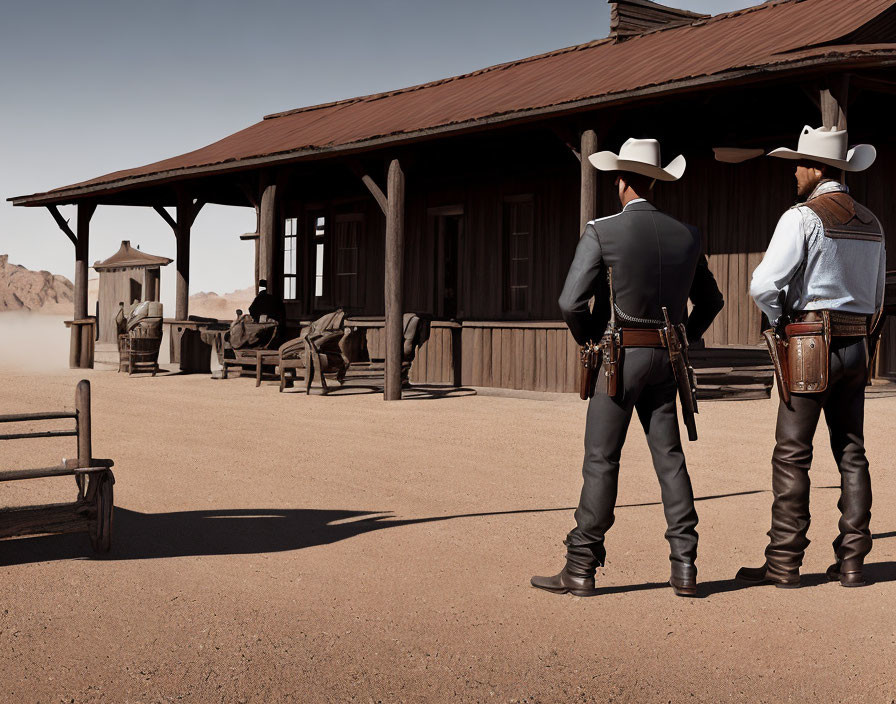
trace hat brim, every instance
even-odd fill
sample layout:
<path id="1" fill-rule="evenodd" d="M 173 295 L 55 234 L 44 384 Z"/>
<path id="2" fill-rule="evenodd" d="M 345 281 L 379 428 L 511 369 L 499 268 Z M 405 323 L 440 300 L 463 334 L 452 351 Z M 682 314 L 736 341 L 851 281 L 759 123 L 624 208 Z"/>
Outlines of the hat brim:
<path id="1" fill-rule="evenodd" d="M 837 160 L 800 152 L 786 148 L 779 148 L 770 152 L 768 156 L 791 160 L 808 160 L 832 166 L 848 172 L 859 172 L 867 169 L 875 162 L 877 153 L 875 147 L 866 144 L 862 144 L 854 147 L 848 151 L 846 160 Z"/>
<path id="2" fill-rule="evenodd" d="M 664 168 L 642 162 L 619 159 L 618 155 L 609 151 L 603 151 L 591 155 L 587 158 L 596 169 L 603 171 L 622 171 L 640 174 L 657 180 L 669 182 L 680 180 L 685 171 L 687 162 L 682 154 L 677 157 Z"/>
<path id="3" fill-rule="evenodd" d="M 713 149 L 716 161 L 731 164 L 738 164 L 765 155 L 764 149 L 758 148 L 715 147 Z"/>

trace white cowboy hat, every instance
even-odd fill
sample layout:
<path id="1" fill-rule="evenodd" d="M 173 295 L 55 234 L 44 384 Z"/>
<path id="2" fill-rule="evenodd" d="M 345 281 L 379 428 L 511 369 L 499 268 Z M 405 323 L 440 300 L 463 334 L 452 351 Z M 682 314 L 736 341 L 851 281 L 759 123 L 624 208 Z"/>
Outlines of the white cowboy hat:
<path id="1" fill-rule="evenodd" d="M 609 151 L 602 151 L 588 156 L 589 160 L 594 167 L 602 171 L 624 171 L 640 174 L 660 181 L 676 181 L 683 176 L 686 166 L 686 160 L 681 154 L 663 169 L 661 165 L 661 155 L 659 141 L 652 139 L 638 139 L 630 138 L 622 146 L 618 155 Z"/>
<path id="2" fill-rule="evenodd" d="M 848 131 L 825 127 L 814 129 L 805 125 L 800 136 L 797 150 L 779 148 L 770 152 L 769 156 L 793 160 L 809 160 L 836 167 L 844 171 L 855 172 L 862 171 L 870 167 L 875 162 L 877 151 L 872 145 L 860 144 L 848 150 Z"/>

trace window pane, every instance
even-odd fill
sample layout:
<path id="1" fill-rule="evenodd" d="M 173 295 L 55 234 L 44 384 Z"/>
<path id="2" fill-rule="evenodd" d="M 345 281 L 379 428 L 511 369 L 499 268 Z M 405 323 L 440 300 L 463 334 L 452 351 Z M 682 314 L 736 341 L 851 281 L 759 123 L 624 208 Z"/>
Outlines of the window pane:
<path id="1" fill-rule="evenodd" d="M 316 265 L 315 272 L 317 277 L 322 277 L 324 272 L 324 249 L 325 245 L 322 243 L 316 245 Z"/>

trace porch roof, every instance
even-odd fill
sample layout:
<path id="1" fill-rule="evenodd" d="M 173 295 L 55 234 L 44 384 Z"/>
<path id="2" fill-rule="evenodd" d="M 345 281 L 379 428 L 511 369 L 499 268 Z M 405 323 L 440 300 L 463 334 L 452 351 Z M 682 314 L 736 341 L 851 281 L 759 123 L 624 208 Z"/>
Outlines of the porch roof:
<path id="1" fill-rule="evenodd" d="M 773 0 L 760 5 L 622 39 L 610 37 L 457 76 L 407 88 L 268 115 L 262 121 L 200 149 L 154 163 L 109 174 L 47 192 L 10 198 L 15 205 L 33 206 L 65 203 L 192 177 L 374 148 L 623 102 L 658 94 L 703 89 L 734 81 L 749 81 L 801 71 L 889 65 L 896 64 L 896 0 Z"/>

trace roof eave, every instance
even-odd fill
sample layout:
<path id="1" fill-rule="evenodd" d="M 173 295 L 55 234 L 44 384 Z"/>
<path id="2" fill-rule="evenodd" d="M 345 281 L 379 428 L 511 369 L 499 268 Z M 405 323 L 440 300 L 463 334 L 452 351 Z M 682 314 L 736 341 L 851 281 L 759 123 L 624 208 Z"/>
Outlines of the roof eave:
<path id="1" fill-rule="evenodd" d="M 12 205 L 30 207 L 66 204 L 101 194 L 108 195 L 149 185 L 154 186 L 202 175 L 219 174 L 273 165 L 365 151 L 390 145 L 414 142 L 430 138 L 478 130 L 489 126 L 519 122 L 577 112 L 600 106 L 608 106 L 633 100 L 736 82 L 751 82 L 770 74 L 778 76 L 805 69 L 821 70 L 834 63 L 839 69 L 867 67 L 884 67 L 896 65 L 896 46 L 887 49 L 863 50 L 859 47 L 852 51 L 831 53 L 819 56 L 734 69 L 720 73 L 682 79 L 625 91 L 535 108 L 531 108 L 413 131 L 379 136 L 356 142 L 328 147 L 313 147 L 159 172 L 96 184 L 8 198 Z"/>

